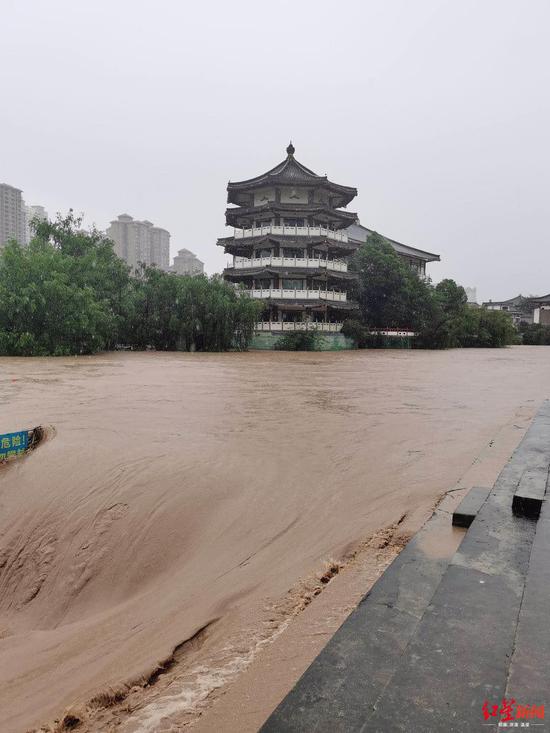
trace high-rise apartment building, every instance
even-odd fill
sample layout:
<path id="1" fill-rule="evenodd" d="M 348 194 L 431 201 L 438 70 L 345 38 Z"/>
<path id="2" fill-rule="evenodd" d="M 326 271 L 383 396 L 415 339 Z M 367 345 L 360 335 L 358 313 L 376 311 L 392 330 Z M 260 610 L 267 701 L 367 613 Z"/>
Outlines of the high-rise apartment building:
<path id="1" fill-rule="evenodd" d="M 14 239 L 24 246 L 26 242 L 25 209 L 21 190 L 10 185 L 2 183 L 0 186 L 0 248 L 4 246 L 9 240 Z"/>
<path id="2" fill-rule="evenodd" d="M 194 253 L 187 249 L 180 249 L 175 257 L 171 270 L 180 275 L 196 275 L 203 274 L 204 270 L 204 263 L 198 259 Z"/>
<path id="3" fill-rule="evenodd" d="M 168 231 L 159 227 L 155 227 L 152 222 L 145 220 L 139 221 L 126 214 L 120 214 L 110 225 L 106 232 L 108 237 L 113 240 L 116 254 L 128 263 L 132 271 L 138 268 L 140 263 L 150 266 L 155 265 L 161 269 L 167 270 L 169 266 L 169 247 L 170 235 Z"/>
<path id="4" fill-rule="evenodd" d="M 48 215 L 44 207 L 39 205 L 24 206 L 25 212 L 25 228 L 26 244 L 28 244 L 33 237 L 34 233 L 31 227 L 31 222 L 34 220 L 44 221 L 48 219 Z"/>
<path id="5" fill-rule="evenodd" d="M 169 247 L 170 243 L 170 235 L 168 231 L 159 227 L 152 226 L 150 229 L 151 247 L 151 260 L 161 269 L 165 271 L 169 269 L 170 263 Z"/>

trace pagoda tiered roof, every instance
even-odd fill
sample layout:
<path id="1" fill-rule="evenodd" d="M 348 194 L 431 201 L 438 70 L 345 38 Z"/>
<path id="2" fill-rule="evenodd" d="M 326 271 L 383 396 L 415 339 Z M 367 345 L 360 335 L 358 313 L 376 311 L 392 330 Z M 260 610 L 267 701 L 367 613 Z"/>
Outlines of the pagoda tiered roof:
<path id="1" fill-rule="evenodd" d="M 310 237 L 272 234 L 264 234 L 259 236 L 243 238 L 228 237 L 218 238 L 217 245 L 223 247 L 228 254 L 249 257 L 255 246 L 259 244 L 277 244 L 285 247 L 303 249 L 309 245 L 324 251 L 338 253 L 338 256 L 345 256 L 351 254 L 357 249 L 358 245 L 353 242 L 332 240 L 324 236 L 314 236 Z"/>
<path id="2" fill-rule="evenodd" d="M 399 242 L 383 235 L 385 240 L 388 241 L 395 251 L 399 254 L 408 257 L 414 258 L 428 262 L 440 261 L 440 255 L 416 248 Z M 347 231 L 350 241 L 358 243 L 357 246 L 367 241 L 368 237 L 374 234 L 374 230 L 368 228 L 360 224 L 359 219 L 347 229 Z"/>
<path id="3" fill-rule="evenodd" d="M 303 204 L 290 204 L 272 201 L 258 206 L 241 206 L 227 209 L 225 213 L 227 225 L 239 227 L 249 219 L 254 218 L 266 213 L 276 216 L 282 215 L 324 217 L 337 225 L 341 229 L 346 228 L 356 221 L 357 217 L 356 213 L 331 208 L 318 202 Z"/>
<path id="4" fill-rule="evenodd" d="M 228 279 L 237 281 L 249 278 L 257 278 L 272 275 L 282 277 L 290 275 L 305 277 L 313 277 L 324 276 L 327 280 L 342 281 L 354 281 L 357 279 L 355 273 L 351 272 L 341 272 L 328 269 L 324 267 L 315 268 L 309 267 L 293 267 L 265 265 L 266 266 L 249 267 L 245 269 L 241 268 L 229 267 L 225 268 L 223 272 L 224 277 Z"/>
<path id="5" fill-rule="evenodd" d="M 533 303 L 550 304 L 550 294 L 546 294 L 548 295 L 540 296 L 528 296 L 527 300 L 531 303 Z"/>
<path id="6" fill-rule="evenodd" d="M 247 193 L 259 188 L 274 187 L 279 185 L 306 186 L 328 190 L 335 195 L 334 206 L 339 207 L 346 206 L 357 194 L 357 188 L 337 184 L 329 180 L 326 175 L 320 176 L 298 161 L 294 156 L 295 149 L 291 142 L 287 149 L 287 158 L 267 172 L 253 178 L 237 182 L 229 182 L 227 187 L 228 195 L 228 203 L 240 205 L 244 202 L 240 194 Z"/>
<path id="7" fill-rule="evenodd" d="M 291 301 L 275 297 L 266 297 L 262 299 L 265 304 L 273 304 L 285 310 L 304 311 L 314 310 L 323 312 L 328 310 L 345 311 L 352 311 L 357 310 L 358 304 L 353 301 L 335 301 L 328 302 L 320 298 L 314 300 L 310 299 L 304 300 L 298 299 Z"/>

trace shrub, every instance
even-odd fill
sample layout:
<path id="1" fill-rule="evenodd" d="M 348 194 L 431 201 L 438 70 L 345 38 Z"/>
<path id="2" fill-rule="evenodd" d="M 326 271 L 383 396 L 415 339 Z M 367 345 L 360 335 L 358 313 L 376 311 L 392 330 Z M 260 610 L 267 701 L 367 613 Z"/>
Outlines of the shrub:
<path id="1" fill-rule="evenodd" d="M 315 331 L 304 331 L 302 332 L 292 332 L 284 335 L 275 343 L 275 349 L 287 351 L 313 351 L 318 350 L 320 346 L 320 342 L 322 338 L 319 332 Z"/>

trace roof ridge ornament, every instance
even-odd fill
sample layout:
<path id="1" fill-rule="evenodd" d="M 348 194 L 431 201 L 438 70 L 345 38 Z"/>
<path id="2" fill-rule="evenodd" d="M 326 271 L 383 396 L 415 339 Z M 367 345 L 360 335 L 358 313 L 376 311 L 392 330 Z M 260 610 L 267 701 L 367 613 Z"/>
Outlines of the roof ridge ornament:
<path id="1" fill-rule="evenodd" d="M 292 143 L 292 141 L 291 140 L 287 148 L 286 149 L 288 156 L 293 156 L 295 152 L 295 148 Z"/>

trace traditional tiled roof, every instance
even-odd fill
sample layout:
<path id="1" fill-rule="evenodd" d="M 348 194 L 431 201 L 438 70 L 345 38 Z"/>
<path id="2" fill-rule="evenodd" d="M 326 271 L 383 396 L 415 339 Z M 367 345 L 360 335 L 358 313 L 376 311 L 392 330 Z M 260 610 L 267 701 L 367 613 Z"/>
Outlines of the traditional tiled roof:
<path id="1" fill-rule="evenodd" d="M 262 187 L 269 187 L 282 184 L 299 185 L 312 185 L 326 188 L 341 196 L 337 206 L 346 206 L 357 194 L 358 189 L 334 183 L 328 180 L 327 176 L 320 176 L 295 159 L 294 154 L 294 147 L 291 142 L 287 149 L 287 158 L 270 170 L 256 177 L 238 182 L 228 182 L 228 203 L 239 203 L 232 194 Z"/>
<path id="2" fill-rule="evenodd" d="M 436 261 L 440 261 L 440 255 L 415 248 L 401 243 L 382 235 L 392 246 L 397 253 L 422 260 L 426 262 Z M 375 232 L 362 225 L 357 221 L 346 230 L 350 239 L 359 242 L 366 242 L 368 237 Z"/>
<path id="3" fill-rule="evenodd" d="M 273 303 L 288 310 L 310 310 L 322 308 L 325 309 L 344 310 L 348 311 L 358 309 L 358 304 L 354 301 L 326 301 L 322 299 L 315 300 L 315 299 L 302 300 L 298 299 L 291 302 L 287 300 L 273 297 L 269 298 L 262 298 L 262 302 L 267 303 Z"/>
<path id="4" fill-rule="evenodd" d="M 484 306 L 518 306 L 529 301 L 536 300 L 540 299 L 536 297 L 531 298 L 527 298 L 521 294 L 510 299 L 501 301 L 488 301 L 481 304 Z"/>
<path id="5" fill-rule="evenodd" d="M 542 304 L 550 303 L 550 294 L 546 294 L 548 295 L 540 296 L 529 296 L 528 299 L 530 303 L 544 303 Z"/>
<path id="6" fill-rule="evenodd" d="M 256 277 L 269 274 L 278 275 L 290 274 L 295 275 L 301 275 L 302 277 L 324 275 L 327 279 L 357 281 L 357 274 L 354 272 L 342 272 L 325 268 L 287 267 L 267 266 L 250 267 L 244 270 L 239 268 L 228 267 L 223 270 L 224 277 L 239 280 L 251 277 Z"/>
<path id="7" fill-rule="evenodd" d="M 237 238 L 231 236 L 217 239 L 217 245 L 225 248 L 228 253 L 232 254 L 243 253 L 252 250 L 253 245 L 264 243 L 269 246 L 272 243 L 274 243 L 293 248 L 304 248 L 308 246 L 314 246 L 318 249 L 324 248 L 328 251 L 333 251 L 338 252 L 343 255 L 350 254 L 357 249 L 357 244 L 353 242 L 343 242 L 330 239 L 325 236 L 308 237 L 288 235 L 281 235 L 266 234 L 255 237 Z"/>
<path id="8" fill-rule="evenodd" d="M 226 209 L 226 221 L 228 225 L 233 225 L 243 217 L 254 217 L 262 213 L 269 212 L 276 214 L 299 216 L 316 215 L 323 214 L 332 220 L 341 222 L 341 228 L 346 227 L 356 219 L 358 214 L 338 209 L 332 209 L 320 203 L 304 204 L 287 204 L 276 202 L 268 202 L 259 206 L 239 207 L 234 207 Z"/>

